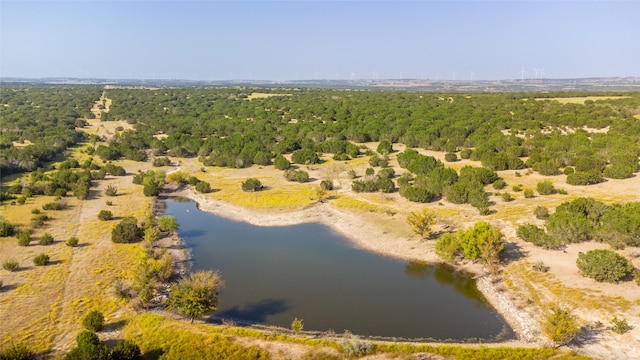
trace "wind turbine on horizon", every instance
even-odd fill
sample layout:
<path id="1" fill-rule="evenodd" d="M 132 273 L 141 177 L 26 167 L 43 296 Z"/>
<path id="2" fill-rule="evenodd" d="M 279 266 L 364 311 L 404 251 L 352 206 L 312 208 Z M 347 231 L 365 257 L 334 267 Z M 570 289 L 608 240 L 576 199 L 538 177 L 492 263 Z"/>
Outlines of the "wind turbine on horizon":
<path id="1" fill-rule="evenodd" d="M 519 72 L 521 76 L 521 81 L 525 80 L 524 79 L 524 75 L 527 73 L 524 66 L 522 66 L 522 68 L 520 72 Z"/>

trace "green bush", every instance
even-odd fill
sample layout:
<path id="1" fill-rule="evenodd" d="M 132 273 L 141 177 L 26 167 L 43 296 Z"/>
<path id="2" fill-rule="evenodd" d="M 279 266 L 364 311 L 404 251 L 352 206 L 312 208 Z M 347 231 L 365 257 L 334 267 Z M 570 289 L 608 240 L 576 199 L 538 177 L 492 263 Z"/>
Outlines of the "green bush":
<path id="1" fill-rule="evenodd" d="M 195 190 L 201 193 L 207 193 L 211 192 L 211 185 L 207 182 L 203 181 L 199 181 L 195 186 Z"/>
<path id="2" fill-rule="evenodd" d="M 111 238 L 114 243 L 131 243 L 139 241 L 143 235 L 142 230 L 137 226 L 137 222 L 136 218 L 132 217 L 126 217 L 118 224 L 112 229 L 112 234 Z"/>
<path id="3" fill-rule="evenodd" d="M 447 261 L 451 262 L 455 260 L 459 253 L 459 247 L 457 237 L 457 235 L 453 233 L 445 233 L 438 238 L 435 245 L 435 251 L 438 256 Z"/>
<path id="4" fill-rule="evenodd" d="M 44 233 L 40 238 L 38 242 L 39 245 L 51 245 L 54 241 L 54 240 L 51 234 L 47 233 Z"/>
<path id="5" fill-rule="evenodd" d="M 98 219 L 104 221 L 112 220 L 113 219 L 113 215 L 111 211 L 109 210 L 101 210 L 98 215 Z"/>
<path id="6" fill-rule="evenodd" d="M 450 152 L 445 154 L 445 161 L 450 162 L 454 162 L 458 161 L 458 158 L 456 153 Z"/>
<path id="7" fill-rule="evenodd" d="M 11 272 L 18 270 L 19 266 L 19 265 L 18 261 L 12 258 L 5 260 L 2 265 L 3 269 L 4 269 Z"/>
<path id="8" fill-rule="evenodd" d="M 392 153 L 393 151 L 392 143 L 387 140 L 382 140 L 377 147 L 376 151 L 380 154 L 385 155 Z"/>
<path id="9" fill-rule="evenodd" d="M 31 240 L 31 236 L 29 231 L 21 231 L 17 233 L 18 245 L 21 246 L 27 246 L 30 244 Z"/>
<path id="10" fill-rule="evenodd" d="M 509 192 L 506 192 L 502 194 L 501 197 L 504 202 L 509 202 L 514 200 L 514 199 Z"/>
<path id="11" fill-rule="evenodd" d="M 334 188 L 333 182 L 330 180 L 322 180 L 320 184 L 320 188 L 323 190 L 328 191 L 335 189 Z"/>
<path id="12" fill-rule="evenodd" d="M 96 310 L 92 310 L 84 317 L 82 321 L 82 325 L 88 330 L 92 331 L 97 332 L 101 331 L 104 327 L 104 317 L 101 312 Z"/>
<path id="13" fill-rule="evenodd" d="M 494 189 L 499 190 L 500 190 L 504 189 L 507 185 L 506 181 L 502 179 L 497 179 L 499 180 L 494 181 L 493 185 Z"/>
<path id="14" fill-rule="evenodd" d="M 633 270 L 633 266 L 629 260 L 611 250 L 606 250 L 596 249 L 585 253 L 579 252 L 576 264 L 580 271 L 585 275 L 599 282 L 617 282 L 621 280 L 625 277 L 631 274 Z"/>
<path id="15" fill-rule="evenodd" d="M 526 224 L 524 225 L 520 225 L 516 231 L 516 235 L 524 241 L 533 243 L 534 245 L 548 249 L 558 249 L 563 246 L 562 242 L 556 238 L 548 234 L 542 229 L 532 224 Z"/>
<path id="16" fill-rule="evenodd" d="M 537 206 L 534 210 L 534 214 L 537 219 L 541 219 L 541 220 L 545 219 L 549 217 L 549 212 L 547 208 L 542 206 Z"/>
<path id="17" fill-rule="evenodd" d="M 524 192 L 524 197 L 527 198 L 534 198 L 534 191 L 531 189 L 525 189 Z"/>
<path id="18" fill-rule="evenodd" d="M 622 318 L 623 319 L 617 319 L 619 318 L 615 317 L 611 320 L 611 330 L 618 334 L 623 334 L 629 331 L 631 328 L 626 319 Z"/>
<path id="19" fill-rule="evenodd" d="M 42 206 L 43 210 L 57 210 L 55 211 L 63 210 L 67 208 L 67 205 L 65 201 L 60 200 L 56 201 L 47 203 Z"/>
<path id="20" fill-rule="evenodd" d="M 291 168 L 291 163 L 281 154 L 277 154 L 273 162 L 274 167 L 279 170 L 285 170 Z"/>
<path id="21" fill-rule="evenodd" d="M 512 186 L 512 191 L 517 192 L 519 192 L 523 190 L 523 185 L 521 184 L 517 184 Z"/>
<path id="22" fill-rule="evenodd" d="M 6 221 L 2 220 L 0 220 L 0 237 L 4 237 L 13 236 L 15 233 L 15 228 L 13 225 Z"/>
<path id="23" fill-rule="evenodd" d="M 37 266 L 45 266 L 49 263 L 50 259 L 51 258 L 47 255 L 43 253 L 41 253 L 33 258 L 33 263 Z"/>
<path id="24" fill-rule="evenodd" d="M 77 237 L 73 236 L 72 235 L 65 243 L 66 245 L 70 247 L 75 247 L 78 245 L 79 241 Z"/>
<path id="25" fill-rule="evenodd" d="M 241 187 L 243 191 L 248 192 L 256 192 L 262 190 L 263 186 L 258 178 L 249 178 L 242 182 Z"/>
<path id="26" fill-rule="evenodd" d="M 35 355 L 29 348 L 24 345 L 16 345 L 0 350 L 0 360 L 32 360 L 37 359 Z"/>
<path id="27" fill-rule="evenodd" d="M 319 158 L 317 153 L 311 149 L 306 148 L 297 150 L 292 153 L 291 158 L 294 163 L 301 164 L 315 164 L 320 162 Z"/>
<path id="28" fill-rule="evenodd" d="M 108 185 L 104 192 L 106 196 L 110 196 L 112 197 L 117 195 L 118 190 L 115 186 L 110 184 L 111 185 Z"/>
<path id="29" fill-rule="evenodd" d="M 587 185 L 596 184 L 602 182 L 603 178 L 602 173 L 595 171 L 591 171 L 577 171 L 568 175 L 567 174 L 566 183 L 573 185 Z"/>
<path id="30" fill-rule="evenodd" d="M 540 195 L 549 195 L 555 193 L 555 189 L 553 183 L 548 180 L 544 180 L 537 183 L 536 189 Z"/>
<path id="31" fill-rule="evenodd" d="M 137 360 L 142 359 L 141 352 L 140 348 L 134 343 L 130 341 L 126 340 L 122 340 L 117 343 L 114 348 L 110 350 L 109 356 L 109 360 Z"/>

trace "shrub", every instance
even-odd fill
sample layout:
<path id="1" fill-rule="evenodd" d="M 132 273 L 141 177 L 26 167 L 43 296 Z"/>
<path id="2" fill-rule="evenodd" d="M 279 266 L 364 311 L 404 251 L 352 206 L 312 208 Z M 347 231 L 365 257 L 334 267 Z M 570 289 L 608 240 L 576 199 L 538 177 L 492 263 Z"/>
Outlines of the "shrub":
<path id="1" fill-rule="evenodd" d="M 139 347 L 134 343 L 130 341 L 126 340 L 122 340 L 117 343 L 114 348 L 110 350 L 109 357 L 110 360 L 137 360 L 142 359 L 141 355 L 141 351 Z"/>
<path id="2" fill-rule="evenodd" d="M 494 181 L 493 185 L 494 189 L 498 190 L 502 190 L 503 189 L 507 186 L 506 181 L 502 179 L 497 179 L 499 180 Z"/>
<path id="3" fill-rule="evenodd" d="M 248 192 L 254 192 L 262 190 L 263 186 L 258 178 L 249 178 L 242 182 L 241 186 L 243 191 Z"/>
<path id="4" fill-rule="evenodd" d="M 159 228 L 163 231 L 175 231 L 178 229 L 179 225 L 177 222 L 176 218 L 174 216 L 166 215 L 165 215 L 158 218 L 158 222 Z"/>
<path id="5" fill-rule="evenodd" d="M 573 185 L 587 185 L 596 184 L 602 182 L 603 178 L 602 173 L 595 171 L 591 171 L 577 171 L 568 175 L 567 174 L 566 183 Z"/>
<path id="6" fill-rule="evenodd" d="M 13 236 L 15 233 L 15 228 L 13 225 L 6 221 L 2 220 L 0 220 L 0 237 L 4 237 Z"/>
<path id="7" fill-rule="evenodd" d="M 611 320 L 611 330 L 618 334 L 623 334 L 629 331 L 631 328 L 626 319 L 622 318 L 623 319 L 617 319 L 619 318 L 615 317 Z"/>
<path id="8" fill-rule="evenodd" d="M 31 360 L 36 359 L 35 355 L 29 348 L 24 345 L 14 345 L 10 347 L 2 350 L 0 350 L 0 360 Z"/>
<path id="9" fill-rule="evenodd" d="M 142 236 L 142 231 L 138 227 L 136 218 L 132 217 L 126 217 L 118 224 L 112 229 L 112 234 L 111 238 L 114 243 L 132 243 L 138 241 Z"/>
<path id="10" fill-rule="evenodd" d="M 47 255 L 43 253 L 41 253 L 33 258 L 33 263 L 37 266 L 44 266 L 48 264 L 50 259 L 51 258 Z"/>
<path id="11" fill-rule="evenodd" d="M 44 233 L 40 238 L 38 242 L 39 245 L 51 245 L 54 241 L 54 240 L 51 234 L 47 233 Z"/>
<path id="12" fill-rule="evenodd" d="M 518 185 L 513 185 L 512 187 L 512 191 L 517 192 L 519 192 L 523 190 L 523 185 L 521 184 L 516 184 Z"/>
<path id="13" fill-rule="evenodd" d="M 311 149 L 307 148 L 303 148 L 295 151 L 292 153 L 291 158 L 294 163 L 301 164 L 315 164 L 320 162 L 319 158 L 317 153 Z"/>
<path id="14" fill-rule="evenodd" d="M 553 307 L 548 315 L 545 316 L 542 325 L 542 331 L 550 340 L 559 345 L 564 345 L 569 343 L 577 336 L 580 331 L 580 328 L 574 316 L 570 310 L 557 307 Z"/>
<path id="15" fill-rule="evenodd" d="M 451 262 L 455 260 L 459 253 L 459 248 L 458 244 L 457 235 L 453 233 L 445 233 L 438 238 L 435 245 L 435 251 L 438 256 L 447 261 Z"/>
<path id="16" fill-rule="evenodd" d="M 46 221 L 50 220 L 49 216 L 41 213 L 42 214 L 38 214 L 33 217 L 32 216 L 31 223 L 32 227 L 39 227 L 43 225 Z"/>
<path id="17" fill-rule="evenodd" d="M 362 340 L 356 335 L 347 334 L 340 344 L 342 351 L 349 357 L 360 357 L 365 355 L 374 350 L 373 344 Z"/>
<path id="18" fill-rule="evenodd" d="M 199 181 L 195 186 L 195 190 L 201 193 L 207 193 L 211 192 L 211 185 L 207 182 L 203 181 Z"/>
<path id="19" fill-rule="evenodd" d="M 290 168 L 291 164 L 282 154 L 278 154 L 274 159 L 273 164 L 276 169 L 281 170 L 285 170 Z"/>
<path id="20" fill-rule="evenodd" d="M 31 240 L 31 236 L 29 231 L 21 231 L 17 234 L 18 244 L 20 246 L 27 246 L 30 244 Z"/>
<path id="21" fill-rule="evenodd" d="M 378 145 L 376 151 L 380 154 L 384 155 L 389 154 L 393 152 L 392 143 L 387 140 L 382 140 Z"/>
<path id="22" fill-rule="evenodd" d="M 347 173 L 347 175 L 350 179 L 354 179 L 358 176 L 357 175 L 354 169 L 350 169 Z"/>
<path id="23" fill-rule="evenodd" d="M 300 333 L 303 329 L 304 328 L 303 319 L 294 318 L 294 319 L 291 324 L 291 330 L 296 334 Z"/>
<path id="24" fill-rule="evenodd" d="M 542 206 L 537 206 L 534 210 L 534 214 L 537 219 L 541 219 L 541 220 L 545 219 L 549 217 L 549 212 L 547 208 Z"/>
<path id="25" fill-rule="evenodd" d="M 42 206 L 43 210 L 62 210 L 66 209 L 67 205 L 65 201 L 58 200 L 58 201 L 51 202 L 47 203 Z"/>
<path id="26" fill-rule="evenodd" d="M 118 191 L 118 190 L 115 186 L 110 184 L 104 191 L 106 196 L 116 196 Z"/>
<path id="27" fill-rule="evenodd" d="M 72 235 L 65 243 L 66 245 L 70 247 L 75 247 L 78 245 L 79 241 L 77 237 L 73 236 Z"/>
<path id="28" fill-rule="evenodd" d="M 468 159 L 470 158 L 473 151 L 474 150 L 468 149 L 463 149 L 460 153 L 461 160 L 462 159 Z"/>
<path id="29" fill-rule="evenodd" d="M 548 180 L 544 180 L 537 183 L 536 189 L 540 195 L 549 195 L 555 193 L 555 189 L 553 183 Z"/>
<path id="30" fill-rule="evenodd" d="M 323 190 L 328 191 L 335 189 L 334 188 L 333 182 L 330 180 L 322 180 L 320 184 L 320 188 Z"/>
<path id="31" fill-rule="evenodd" d="M 88 330 L 92 331 L 97 332 L 101 331 L 104 327 L 104 317 L 101 312 L 96 310 L 92 310 L 84 317 L 82 321 L 82 325 Z"/>
<path id="32" fill-rule="evenodd" d="M 533 262 L 532 269 L 535 271 L 539 272 L 544 273 L 548 272 L 549 268 L 549 266 L 545 265 L 543 261 L 536 261 L 534 264 Z"/>
<path id="33" fill-rule="evenodd" d="M 554 237 L 548 234 L 542 229 L 533 224 L 526 224 L 524 225 L 520 225 L 516 231 L 516 235 L 524 241 L 533 243 L 534 245 L 548 249 L 557 249 L 563 246 L 561 241 Z"/>
<path id="34" fill-rule="evenodd" d="M 573 167 L 566 167 L 563 171 L 564 174 L 567 175 L 574 173 L 575 171 Z"/>
<path id="35" fill-rule="evenodd" d="M 458 161 L 458 158 L 456 153 L 452 153 L 450 152 L 445 154 L 445 161 L 450 162 L 454 162 Z"/>
<path id="36" fill-rule="evenodd" d="M 508 202 L 513 201 L 511 200 L 515 200 L 514 199 L 509 192 L 506 192 L 501 195 L 503 201 Z"/>
<path id="37" fill-rule="evenodd" d="M 534 196 L 534 191 L 531 189 L 525 189 L 524 192 L 524 197 L 527 198 L 533 198 Z"/>
<path id="38" fill-rule="evenodd" d="M 98 215 L 98 219 L 104 221 L 112 220 L 113 219 L 113 215 L 111 211 L 109 210 L 101 210 Z"/>
<path id="39" fill-rule="evenodd" d="M 4 269 L 11 272 L 15 271 L 19 268 L 19 264 L 18 261 L 12 258 L 5 260 L 2 265 L 3 269 Z"/>
<path id="40" fill-rule="evenodd" d="M 579 252 L 576 264 L 582 273 L 591 278 L 599 282 L 617 282 L 632 273 L 633 269 L 633 265 L 627 259 L 611 250 L 606 250 L 596 249 L 585 253 Z"/>

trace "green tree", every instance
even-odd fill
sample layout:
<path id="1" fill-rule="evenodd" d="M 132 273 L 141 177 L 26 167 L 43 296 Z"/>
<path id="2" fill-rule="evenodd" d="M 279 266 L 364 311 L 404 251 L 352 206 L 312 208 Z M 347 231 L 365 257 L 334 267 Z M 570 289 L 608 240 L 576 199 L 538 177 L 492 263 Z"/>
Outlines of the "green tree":
<path id="1" fill-rule="evenodd" d="M 412 231 L 417 234 L 422 238 L 427 237 L 431 231 L 432 226 L 436 224 L 436 216 L 425 208 L 423 208 L 420 212 L 416 211 L 412 212 L 408 215 L 406 220 L 412 227 Z"/>
<path id="2" fill-rule="evenodd" d="M 456 234 L 452 233 L 445 233 L 438 238 L 435 245 L 435 250 L 436 254 L 445 260 L 451 262 L 453 262 L 459 253 L 459 249 L 458 238 Z"/>
<path id="3" fill-rule="evenodd" d="M 178 283 L 171 286 L 170 293 L 168 298 L 165 303 L 167 308 L 191 319 L 191 323 L 196 318 L 213 311 L 217 309 L 219 291 L 223 288 L 224 283 L 217 272 L 209 271 L 198 271 L 190 274 L 188 278 L 182 280 Z"/>
<path id="4" fill-rule="evenodd" d="M 554 306 L 549 314 L 546 315 L 542 323 L 542 330 L 545 335 L 558 346 L 566 345 L 572 341 L 577 336 L 580 331 L 580 327 L 575 317 L 569 309 L 565 309 L 560 307 Z"/>
<path id="5" fill-rule="evenodd" d="M 386 140 L 382 140 L 378 145 L 376 150 L 379 154 L 386 155 L 392 153 L 393 151 L 392 143 Z"/>
<path id="6" fill-rule="evenodd" d="M 112 220 L 113 219 L 113 215 L 111 211 L 109 210 L 101 210 L 98 214 L 98 219 L 104 221 Z"/>
<path id="7" fill-rule="evenodd" d="M 243 191 L 248 192 L 255 192 L 260 191 L 263 187 L 259 179 L 255 178 L 247 178 L 246 180 L 242 182 L 241 186 Z"/>
<path id="8" fill-rule="evenodd" d="M 114 243 L 132 243 L 140 240 L 143 235 L 142 231 L 137 225 L 137 219 L 134 217 L 126 217 L 112 229 L 112 233 L 111 238 Z"/>
<path id="9" fill-rule="evenodd" d="M 580 252 L 576 261 L 576 265 L 583 274 L 594 279 L 599 282 L 616 282 L 631 274 L 633 270 L 633 266 L 631 262 L 622 256 L 611 250 L 605 249 L 591 250 L 585 253 Z"/>
<path id="10" fill-rule="evenodd" d="M 291 326 L 291 330 L 296 334 L 300 333 L 303 329 L 304 328 L 303 319 L 298 319 L 297 317 L 292 321 Z"/>
<path id="11" fill-rule="evenodd" d="M 109 356 L 109 360 L 138 360 L 142 359 L 140 348 L 134 343 L 128 340 L 122 340 L 117 343 L 110 351 Z"/>
<path id="12" fill-rule="evenodd" d="M 275 158 L 273 164 L 276 169 L 282 170 L 286 170 L 290 168 L 291 164 L 282 154 L 278 154 Z"/>
<path id="13" fill-rule="evenodd" d="M 161 230 L 164 231 L 168 231 L 175 232 L 179 228 L 179 224 L 177 222 L 176 218 L 173 216 L 167 215 L 165 215 L 158 218 L 158 224 Z"/>
<path id="14" fill-rule="evenodd" d="M 491 265 L 498 264 L 500 255 L 504 249 L 504 241 L 503 236 L 497 228 L 483 221 L 479 221 L 470 228 L 458 232 L 458 242 L 463 254 L 466 259 L 475 259 L 479 258 Z"/>
<path id="15" fill-rule="evenodd" d="M 536 188 L 539 194 L 544 195 L 549 195 L 555 193 L 555 189 L 553 184 L 551 181 L 547 180 L 543 180 L 543 181 L 538 182 Z"/>
<path id="16" fill-rule="evenodd" d="M 97 332 L 101 331 L 104 327 L 104 317 L 101 312 L 96 310 L 92 310 L 83 318 L 82 323 L 84 327 L 88 330 L 92 331 Z"/>

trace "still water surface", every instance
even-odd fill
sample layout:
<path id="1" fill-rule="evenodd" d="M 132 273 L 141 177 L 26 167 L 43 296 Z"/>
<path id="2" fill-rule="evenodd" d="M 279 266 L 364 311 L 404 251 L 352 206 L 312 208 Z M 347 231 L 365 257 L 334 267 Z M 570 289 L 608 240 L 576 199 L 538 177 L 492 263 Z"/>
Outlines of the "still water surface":
<path id="1" fill-rule="evenodd" d="M 304 330 L 326 331 L 330 329 L 339 334 L 346 330 L 359 335 L 443 340 L 488 339 L 511 337 L 511 332 L 497 313 L 487 304 L 472 279 L 445 266 L 436 266 L 393 259 L 351 247 L 348 240 L 325 226 L 318 224 L 306 224 L 278 227 L 260 227 L 234 221 L 198 210 L 195 202 L 183 199 L 168 199 L 166 214 L 175 216 L 180 226 L 179 233 L 191 250 L 192 260 L 191 270 L 210 269 L 218 270 L 226 283 L 215 318 L 230 318 L 245 322 L 289 327 L 294 318 L 304 319 Z"/>

